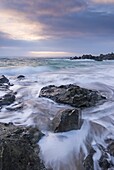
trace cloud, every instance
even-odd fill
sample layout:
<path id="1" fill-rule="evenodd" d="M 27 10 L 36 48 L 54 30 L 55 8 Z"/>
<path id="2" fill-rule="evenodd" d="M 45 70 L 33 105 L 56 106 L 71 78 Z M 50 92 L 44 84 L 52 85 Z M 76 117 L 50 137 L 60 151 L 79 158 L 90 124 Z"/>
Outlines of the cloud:
<path id="1" fill-rule="evenodd" d="M 81 0 L 83 1 L 77 0 L 60 0 L 56 1 L 48 0 L 27 0 L 29 1 L 23 0 L 19 1 L 15 0 L 3 0 L 2 3 L 3 4 L 5 9 L 1 12 L 0 20 L 4 20 L 1 27 L 0 26 L 0 31 L 4 32 L 9 34 L 11 38 L 21 40 L 39 40 L 43 39 L 64 38 L 71 38 L 75 37 L 76 38 L 88 36 L 101 35 L 101 36 L 105 34 L 109 35 L 113 33 L 114 32 L 113 23 L 113 17 L 114 17 L 113 13 L 109 15 L 103 11 L 104 12 L 99 12 L 99 8 L 92 11 L 89 7 L 87 2 L 91 1 L 98 2 L 100 1 L 96 0 L 87 0 L 89 1 Z M 100 2 L 104 2 L 105 1 L 101 0 Z M 9 23 L 8 27 L 7 28 L 7 23 Z"/>
<path id="2" fill-rule="evenodd" d="M 30 51 L 29 54 L 32 55 L 47 55 L 46 53 L 53 55 L 53 53 L 59 55 L 63 55 L 63 53 L 55 53 L 55 51 L 61 52 L 68 51 L 66 52 L 73 51 L 80 51 L 86 48 L 89 49 L 92 45 L 94 40 L 97 42 L 101 40 L 105 41 L 108 39 L 113 40 L 114 30 L 114 7 L 112 4 L 114 1 L 112 0 L 56 0 L 58 1 L 50 0 L 0 0 L 0 13 L 1 11 L 0 20 L 0 47 L 4 48 L 13 47 L 21 47 L 21 51 Z M 95 42 L 93 49 L 98 47 Z M 97 38 L 97 40 L 94 39 Z"/>
<path id="3" fill-rule="evenodd" d="M 0 31 L 10 35 L 9 36 L 9 37 L 16 40 L 27 40 L 31 41 L 45 39 L 53 37 L 54 36 L 53 32 L 51 35 L 51 29 L 52 27 L 49 26 L 53 24 L 51 22 L 47 23 L 49 17 L 50 20 L 56 18 L 60 17 L 60 18 L 67 14 L 69 15 L 73 13 L 78 12 L 84 9 L 86 5 L 86 3 L 82 0 L 83 1 L 78 0 L 74 1 L 74 0 L 69 1 L 67 0 L 60 0 L 56 1 L 48 0 L 44 1 L 40 0 L 31 0 L 33 1 L 27 0 L 29 1 L 23 0 L 19 1 L 15 0 L 2 0 L 0 3 L 1 7 L 2 6 L 0 18 L 1 23 L 0 24 Z"/>
<path id="4" fill-rule="evenodd" d="M 3 3 L 5 7 L 16 10 L 28 13 L 30 13 L 30 12 L 34 14 L 44 15 L 57 16 L 63 15 L 67 13 L 77 12 L 78 11 L 83 10 L 86 6 L 86 1 L 84 0 L 74 0 L 76 1 L 72 0 L 59 0 L 55 1 L 49 0 L 27 0 L 29 1 L 25 0 L 18 1 L 16 0 L 3 0 L 2 3 Z"/>
<path id="5" fill-rule="evenodd" d="M 1 21 L 0 24 L 0 31 L 8 35 L 9 35 L 10 38 L 17 40 L 37 40 L 47 38 L 43 36 L 43 26 L 44 28 L 43 24 L 42 24 L 37 21 L 38 22 L 31 21 L 33 20 L 28 19 L 22 15 L 15 11 L 7 10 L 1 10 L 0 21 Z"/>
<path id="6" fill-rule="evenodd" d="M 114 2 L 114 0 L 92 0 L 92 2 L 100 4 L 113 4 Z"/>

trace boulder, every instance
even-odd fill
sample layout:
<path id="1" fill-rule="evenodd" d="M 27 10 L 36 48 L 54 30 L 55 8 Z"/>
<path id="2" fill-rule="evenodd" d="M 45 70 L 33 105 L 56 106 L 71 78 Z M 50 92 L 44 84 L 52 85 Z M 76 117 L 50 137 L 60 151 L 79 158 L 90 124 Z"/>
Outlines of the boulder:
<path id="1" fill-rule="evenodd" d="M 103 99 L 107 99 L 105 97 L 101 95 L 98 91 L 89 90 L 84 88 L 82 88 L 78 86 L 73 84 L 68 84 L 70 85 L 62 85 L 58 87 L 54 85 L 47 86 L 42 88 L 40 92 L 40 97 L 46 97 L 51 99 L 55 101 L 56 102 L 66 104 L 68 104 L 74 107 L 81 108 L 85 108 L 89 107 L 94 106 L 99 102 L 105 100 Z"/>
<path id="2" fill-rule="evenodd" d="M 43 135 L 37 128 L 27 127 L 29 128 L 21 127 L 17 127 L 12 124 L 13 123 L 6 124 L 0 123 L 0 170 L 32 170 L 46 170 L 40 159 L 38 155 L 39 153 L 39 147 L 37 143 L 41 138 Z"/>
<path id="3" fill-rule="evenodd" d="M 67 131 L 80 129 L 81 125 L 80 112 L 80 110 L 78 109 L 65 109 L 60 111 L 59 111 L 57 115 L 56 115 L 52 121 L 52 125 L 51 129 L 55 132 L 65 132 Z"/>

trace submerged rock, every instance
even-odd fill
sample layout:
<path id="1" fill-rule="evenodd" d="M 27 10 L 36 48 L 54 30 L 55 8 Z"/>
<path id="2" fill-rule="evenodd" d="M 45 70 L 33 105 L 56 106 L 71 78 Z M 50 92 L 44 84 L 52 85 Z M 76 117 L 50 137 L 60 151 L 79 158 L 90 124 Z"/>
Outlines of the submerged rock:
<path id="1" fill-rule="evenodd" d="M 65 109 L 61 111 L 59 111 L 59 112 L 54 118 L 52 121 L 52 130 L 55 132 L 65 132 L 67 131 L 80 129 L 81 125 L 80 116 L 80 110 L 78 109 Z"/>
<path id="2" fill-rule="evenodd" d="M 12 124 L 13 123 L 5 124 L 0 123 L 0 170 L 46 170 L 39 157 L 38 158 L 39 151 L 39 147 L 37 144 L 37 143 L 41 138 L 44 135 L 36 128 L 29 127 L 27 128 L 21 127 L 17 127 Z"/>
<path id="3" fill-rule="evenodd" d="M 26 79 L 25 78 L 25 76 L 24 75 L 20 75 L 16 78 L 20 80 Z"/>
<path id="4" fill-rule="evenodd" d="M 6 107 L 7 110 L 9 111 L 13 111 L 22 110 L 24 105 L 22 104 L 24 103 L 15 103 L 11 105 Z"/>
<path id="5" fill-rule="evenodd" d="M 107 98 L 105 98 L 105 97 L 101 95 L 98 91 L 89 90 L 84 88 L 82 88 L 78 86 L 73 84 L 68 84 L 70 85 L 62 85 L 58 87 L 54 85 L 47 86 L 42 88 L 40 92 L 40 97 L 46 97 L 51 99 L 59 103 L 68 104 L 74 107 L 80 108 L 84 108 L 94 106 L 100 101 Z"/>

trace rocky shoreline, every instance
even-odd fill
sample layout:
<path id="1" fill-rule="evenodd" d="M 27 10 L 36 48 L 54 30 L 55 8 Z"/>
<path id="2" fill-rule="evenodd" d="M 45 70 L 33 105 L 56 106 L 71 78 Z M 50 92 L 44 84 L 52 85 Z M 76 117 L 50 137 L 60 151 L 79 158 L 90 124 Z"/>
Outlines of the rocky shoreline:
<path id="1" fill-rule="evenodd" d="M 46 170 L 46 169 L 39 155 L 40 154 L 40 150 L 38 142 L 44 135 L 37 127 L 32 127 L 16 126 L 11 123 L 5 124 L 7 123 L 0 123 L 0 170 Z M 52 85 L 44 87 L 41 89 L 39 97 L 45 97 L 50 99 L 58 103 L 72 106 L 72 109 L 65 109 L 58 112 L 51 121 L 50 126 L 50 131 L 55 133 L 62 132 L 66 132 L 72 130 L 77 130 L 81 128 L 83 121 L 81 118 L 81 111 L 86 108 L 92 107 L 102 103 L 106 101 L 106 97 L 101 95 L 98 91 L 89 90 L 78 86 L 73 84 L 65 85 L 58 86 Z M 112 167 L 114 168 L 114 164 L 108 158 L 109 155 L 114 157 L 114 139 L 106 140 L 107 144 L 107 148 L 105 148 L 101 145 L 98 146 L 102 154 L 99 161 L 99 165 L 102 170 L 107 170 Z M 0 107 L 8 106 L 9 105 L 16 101 L 16 94 L 9 89 L 11 85 L 9 80 L 3 75 L 0 78 L 0 91 L 4 92 L 3 96 L 0 97 Z M 88 156 L 82 162 L 83 166 L 85 170 L 94 170 L 93 161 L 93 156 L 96 151 L 91 146 Z M 22 74 L 18 79 L 22 81 L 25 78 Z M 15 109 L 19 109 L 18 107 Z"/>
<path id="2" fill-rule="evenodd" d="M 110 60 L 114 60 L 114 53 L 110 53 L 108 54 L 101 54 L 98 56 L 94 56 L 90 54 L 86 54 L 78 57 L 79 56 L 71 57 L 70 56 L 70 60 L 84 59 L 91 59 L 97 61 Z"/>

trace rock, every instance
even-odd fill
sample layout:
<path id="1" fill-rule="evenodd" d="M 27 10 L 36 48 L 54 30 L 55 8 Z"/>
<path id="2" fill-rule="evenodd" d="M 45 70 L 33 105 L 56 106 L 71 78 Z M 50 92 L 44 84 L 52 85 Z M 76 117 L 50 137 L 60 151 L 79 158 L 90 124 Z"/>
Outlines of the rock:
<path id="1" fill-rule="evenodd" d="M 1 76 L 0 77 L 0 89 L 1 91 L 5 91 L 8 90 L 10 85 L 11 85 L 8 79 L 3 75 Z"/>
<path id="2" fill-rule="evenodd" d="M 111 167 L 111 163 L 109 157 L 109 153 L 106 151 L 109 151 L 100 144 L 98 145 L 99 147 L 100 152 L 101 150 L 101 156 L 99 161 L 99 165 L 102 170 L 107 170 Z"/>
<path id="3" fill-rule="evenodd" d="M 15 103 L 11 105 L 6 107 L 7 110 L 11 111 L 15 111 L 23 109 L 23 105 L 24 107 L 23 103 Z"/>
<path id="4" fill-rule="evenodd" d="M 0 85 L 4 83 L 10 84 L 8 79 L 3 75 L 0 77 Z"/>
<path id="5" fill-rule="evenodd" d="M 37 128 L 28 127 L 28 128 L 21 127 L 17 127 L 12 124 L 13 123 L 8 124 L 4 124 L 0 123 L 0 170 L 46 170 L 40 159 L 38 155 L 39 153 L 39 147 L 37 143 L 43 135 Z"/>
<path id="6" fill-rule="evenodd" d="M 84 108 L 94 106 L 99 102 L 105 100 L 103 99 L 107 99 L 104 96 L 100 95 L 101 94 L 97 91 L 94 91 L 79 87 L 79 86 L 72 84 L 68 84 L 70 85 L 62 85 L 58 87 L 53 85 L 47 86 L 42 88 L 40 92 L 40 97 L 46 97 L 51 99 L 55 101 L 56 102 L 66 104 L 68 104 L 74 107 L 80 108 Z"/>
<path id="7" fill-rule="evenodd" d="M 99 166 L 100 166 L 102 170 L 108 170 L 111 166 L 110 162 L 104 157 L 102 156 L 99 161 Z"/>
<path id="8" fill-rule="evenodd" d="M 104 148 L 101 144 L 97 144 L 97 145 L 99 152 L 100 158 L 97 163 L 98 163 L 99 167 L 99 169 L 104 170 L 109 170 L 109 168 L 114 168 L 113 162 L 112 164 L 110 157 L 111 158 L 110 152 L 107 151 L 109 151 L 108 148 Z M 94 170 L 94 166 L 93 157 L 96 152 L 96 151 L 91 147 L 90 151 L 88 155 L 85 159 L 83 164 L 85 168 L 85 170 Z"/>
<path id="9" fill-rule="evenodd" d="M 94 170 L 94 167 L 93 156 L 95 152 L 96 151 L 92 148 L 91 148 L 89 153 L 87 157 L 85 159 L 83 163 L 83 165 L 85 169 L 86 170 Z"/>
<path id="10" fill-rule="evenodd" d="M 25 78 L 25 76 L 24 75 L 20 75 L 16 78 L 20 80 L 26 79 Z"/>
<path id="11" fill-rule="evenodd" d="M 7 94 L 6 94 L 2 97 L 0 99 L 0 106 L 4 105 L 8 105 L 12 104 L 15 100 L 15 95 L 13 93 L 9 93 Z"/>
<path id="12" fill-rule="evenodd" d="M 65 132 L 67 131 L 80 129 L 81 125 L 80 116 L 80 110 L 78 109 L 65 109 L 61 111 L 54 117 L 54 119 L 52 121 L 52 130 L 55 132 Z"/>
<path id="13" fill-rule="evenodd" d="M 71 60 L 78 59 L 91 59 L 97 61 L 110 60 L 114 60 L 114 53 L 110 53 L 108 54 L 101 54 L 98 56 L 94 56 L 90 54 L 86 54 L 79 57 L 75 56 L 76 57 L 70 57 Z"/>
<path id="14" fill-rule="evenodd" d="M 108 145 L 107 149 L 111 156 L 114 156 L 114 141 L 113 141 Z"/>

